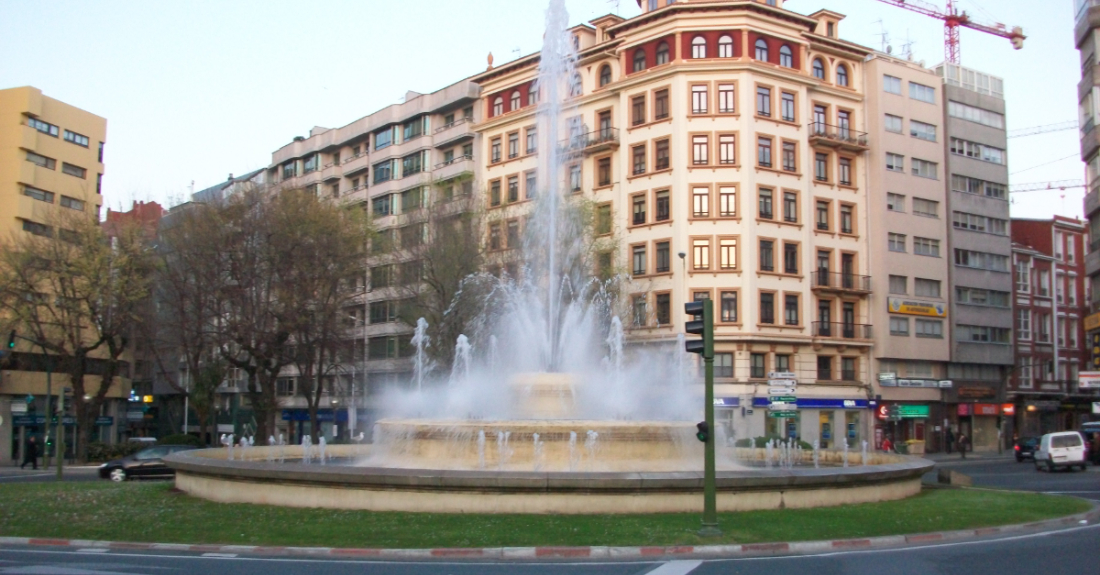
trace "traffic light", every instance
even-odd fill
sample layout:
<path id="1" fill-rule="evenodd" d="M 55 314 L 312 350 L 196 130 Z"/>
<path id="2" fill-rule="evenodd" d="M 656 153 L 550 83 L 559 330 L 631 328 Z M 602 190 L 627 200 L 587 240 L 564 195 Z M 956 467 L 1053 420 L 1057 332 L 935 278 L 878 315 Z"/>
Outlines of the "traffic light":
<path id="1" fill-rule="evenodd" d="M 697 424 L 697 431 L 696 436 L 699 441 L 706 443 L 709 438 L 709 427 L 706 421 L 702 421 Z"/>
<path id="2" fill-rule="evenodd" d="M 685 303 L 684 308 L 685 312 L 694 318 L 685 323 L 685 331 L 689 334 L 701 335 L 702 339 L 690 339 L 685 342 L 685 348 L 687 352 L 700 354 L 708 358 L 713 357 L 713 319 L 712 302 L 708 299 Z"/>
<path id="3" fill-rule="evenodd" d="M 13 350 L 15 347 L 16 334 L 16 330 L 10 330 L 9 337 L 7 345 L 7 350 Z"/>

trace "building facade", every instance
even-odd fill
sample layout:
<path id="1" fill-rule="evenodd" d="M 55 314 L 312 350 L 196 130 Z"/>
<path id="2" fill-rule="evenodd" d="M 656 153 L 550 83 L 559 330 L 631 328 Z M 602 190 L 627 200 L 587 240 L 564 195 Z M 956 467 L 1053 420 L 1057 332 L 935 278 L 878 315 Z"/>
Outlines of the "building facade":
<path id="1" fill-rule="evenodd" d="M 1087 222 L 1089 242 L 1085 257 L 1085 271 L 1087 275 L 1088 315 L 1084 321 L 1089 342 L 1090 353 L 1088 371 L 1100 373 L 1100 130 L 1096 130 L 1097 116 L 1100 111 L 1100 71 L 1097 54 L 1100 49 L 1100 3 L 1095 0 L 1075 0 L 1075 43 L 1080 53 L 1082 77 L 1078 85 L 1081 159 L 1086 163 L 1085 178 L 1087 190 L 1084 202 L 1084 211 Z M 1091 415 L 1095 419 L 1100 419 L 1100 409 L 1094 409 Z"/>

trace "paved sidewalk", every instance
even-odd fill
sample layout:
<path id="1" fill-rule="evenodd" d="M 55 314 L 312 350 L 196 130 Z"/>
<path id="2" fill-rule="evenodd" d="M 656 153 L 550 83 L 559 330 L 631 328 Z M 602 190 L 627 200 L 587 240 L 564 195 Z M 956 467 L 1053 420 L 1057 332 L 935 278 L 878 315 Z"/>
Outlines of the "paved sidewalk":
<path id="1" fill-rule="evenodd" d="M 941 453 L 925 454 L 920 457 L 939 463 L 957 462 L 974 460 L 977 461 L 989 461 L 1010 460 L 1014 458 L 1014 453 L 1010 451 L 1000 453 L 994 452 L 967 452 L 965 460 L 957 453 Z"/>

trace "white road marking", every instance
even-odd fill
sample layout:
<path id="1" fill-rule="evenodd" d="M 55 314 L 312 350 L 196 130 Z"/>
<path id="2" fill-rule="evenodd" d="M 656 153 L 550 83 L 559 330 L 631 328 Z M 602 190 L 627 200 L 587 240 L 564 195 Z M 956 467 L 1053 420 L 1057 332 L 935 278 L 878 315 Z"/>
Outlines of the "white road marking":
<path id="1" fill-rule="evenodd" d="M 38 477 L 44 477 L 48 476 L 55 475 L 54 473 L 41 473 L 37 474 L 15 475 L 0 477 L 0 481 L 4 480 L 15 479 L 20 479 Z"/>
<path id="2" fill-rule="evenodd" d="M 686 575 L 700 566 L 704 562 L 697 560 L 678 560 L 668 562 L 645 574 L 646 575 Z"/>
<path id="3" fill-rule="evenodd" d="M 76 551 L 82 553 L 106 553 L 110 550 L 106 548 L 81 548 Z"/>
<path id="4" fill-rule="evenodd" d="M 1046 491 L 1041 493 L 1048 494 L 1081 494 L 1096 493 L 1100 493 L 1100 490 L 1081 490 L 1077 491 Z"/>
<path id="5" fill-rule="evenodd" d="M 238 556 L 237 554 L 229 553 L 221 553 L 211 552 L 209 553 L 203 553 L 201 557 L 220 558 L 237 558 Z"/>

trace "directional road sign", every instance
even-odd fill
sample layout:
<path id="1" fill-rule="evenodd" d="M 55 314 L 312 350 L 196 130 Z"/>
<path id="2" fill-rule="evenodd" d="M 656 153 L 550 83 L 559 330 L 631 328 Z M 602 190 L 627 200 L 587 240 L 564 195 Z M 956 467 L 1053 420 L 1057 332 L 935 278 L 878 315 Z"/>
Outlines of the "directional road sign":
<path id="1" fill-rule="evenodd" d="M 769 418 L 796 418 L 800 415 L 798 411 L 771 411 L 767 414 Z"/>
<path id="2" fill-rule="evenodd" d="M 773 411 L 778 410 L 794 410 L 799 409 L 795 403 L 777 402 L 775 403 L 771 403 L 768 405 L 768 409 Z"/>
<path id="3" fill-rule="evenodd" d="M 794 395 L 796 392 L 796 388 L 790 387 L 768 387 L 768 395 Z"/>
<path id="4" fill-rule="evenodd" d="M 775 395 L 768 398 L 771 403 L 797 403 L 797 397 L 790 395 Z"/>
<path id="5" fill-rule="evenodd" d="M 797 386 L 797 381 L 793 379 L 769 379 L 768 384 L 769 386 L 786 387 L 793 387 Z"/>

